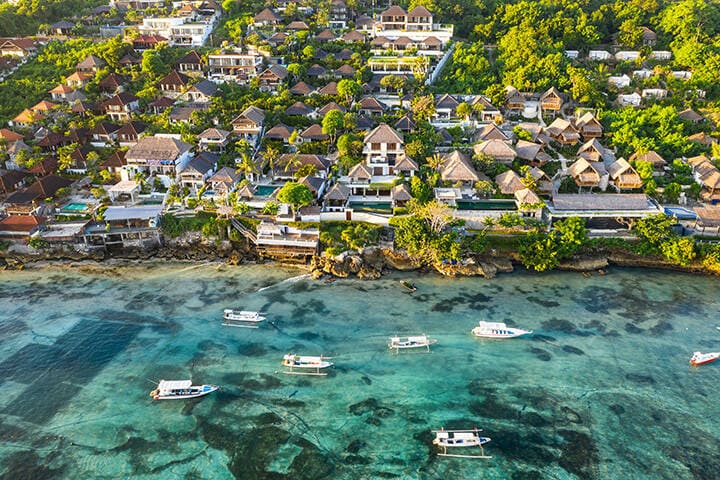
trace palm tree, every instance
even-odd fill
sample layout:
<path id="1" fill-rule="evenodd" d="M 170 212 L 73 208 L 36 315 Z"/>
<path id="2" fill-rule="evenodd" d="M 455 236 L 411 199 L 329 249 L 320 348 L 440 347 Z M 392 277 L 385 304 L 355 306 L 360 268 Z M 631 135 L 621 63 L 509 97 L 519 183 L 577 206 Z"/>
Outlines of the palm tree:
<path id="1" fill-rule="evenodd" d="M 288 159 L 284 169 L 285 172 L 296 171 L 304 165 L 297 153 Z"/>
<path id="2" fill-rule="evenodd" d="M 276 161 L 280 158 L 280 151 L 276 148 L 271 145 L 268 145 L 263 155 L 264 160 L 266 161 L 269 167 L 271 173 L 274 171 Z"/>
<path id="3" fill-rule="evenodd" d="M 444 162 L 444 158 L 441 154 L 436 152 L 432 156 L 426 157 L 427 165 L 434 171 L 438 173 Z"/>
<path id="4" fill-rule="evenodd" d="M 259 173 L 259 171 L 251 155 L 245 152 L 241 153 L 241 162 L 237 165 L 238 169 L 237 170 L 241 172 L 245 175 L 245 178 L 252 180 L 254 174 Z"/>

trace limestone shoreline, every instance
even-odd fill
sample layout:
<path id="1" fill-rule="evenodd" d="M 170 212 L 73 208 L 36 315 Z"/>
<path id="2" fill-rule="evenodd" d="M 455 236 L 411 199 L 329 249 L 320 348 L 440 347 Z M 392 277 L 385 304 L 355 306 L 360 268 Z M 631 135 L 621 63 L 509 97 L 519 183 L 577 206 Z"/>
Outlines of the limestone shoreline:
<path id="1" fill-rule="evenodd" d="M 0 252 L 0 270 L 47 269 L 76 269 L 86 272 L 100 273 L 126 268 L 173 264 L 184 265 L 202 265 L 233 266 L 243 264 L 285 264 L 258 257 L 252 249 L 243 244 L 190 240 L 185 239 L 151 251 L 130 250 L 106 254 L 101 252 L 89 253 L 80 253 L 73 251 L 47 251 L 36 253 Z M 375 247 L 370 247 L 358 252 L 345 252 L 336 256 L 317 255 L 307 264 L 291 264 L 297 269 L 308 270 L 314 280 L 325 277 L 344 278 L 351 277 L 372 280 L 391 272 L 430 271 L 449 277 L 476 276 L 491 279 L 502 273 L 508 273 L 524 268 L 515 254 L 482 255 L 465 259 L 454 264 L 424 265 L 419 259 L 409 256 L 405 251 Z M 583 254 L 561 262 L 556 269 L 560 271 L 587 272 L 602 271 L 611 266 L 659 269 L 695 274 L 714 275 L 698 261 L 684 268 L 659 258 L 638 256 L 627 252 L 612 251 Z"/>

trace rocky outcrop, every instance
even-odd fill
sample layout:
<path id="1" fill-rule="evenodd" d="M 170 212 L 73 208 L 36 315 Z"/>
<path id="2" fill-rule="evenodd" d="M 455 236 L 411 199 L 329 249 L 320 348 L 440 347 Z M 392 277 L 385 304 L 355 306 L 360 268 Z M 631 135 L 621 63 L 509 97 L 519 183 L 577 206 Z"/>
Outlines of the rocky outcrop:
<path id="1" fill-rule="evenodd" d="M 584 256 L 582 257 L 574 257 L 560 262 L 557 268 L 560 270 L 577 271 L 592 271 L 605 268 L 608 266 L 608 259 L 604 256 L 596 256 L 592 257 Z"/>
<path id="2" fill-rule="evenodd" d="M 410 256 L 407 252 L 403 250 L 383 249 L 382 252 L 387 266 L 395 270 L 406 271 L 419 270 L 422 266 L 422 262 L 419 258 Z"/>
<path id="3" fill-rule="evenodd" d="M 370 247 L 358 252 L 345 252 L 334 257 L 326 256 L 316 256 L 312 258 L 310 266 L 312 278 L 318 279 L 326 275 L 343 278 L 354 275 L 362 279 L 378 279 L 384 271 L 389 270 L 408 271 L 423 268 L 422 260 L 408 255 L 404 250 L 383 249 L 376 247 Z M 512 262 L 508 258 L 493 257 L 479 260 L 470 258 L 455 264 L 437 264 L 433 266 L 436 271 L 446 276 L 482 276 L 486 278 L 492 278 L 499 272 L 513 272 Z"/>

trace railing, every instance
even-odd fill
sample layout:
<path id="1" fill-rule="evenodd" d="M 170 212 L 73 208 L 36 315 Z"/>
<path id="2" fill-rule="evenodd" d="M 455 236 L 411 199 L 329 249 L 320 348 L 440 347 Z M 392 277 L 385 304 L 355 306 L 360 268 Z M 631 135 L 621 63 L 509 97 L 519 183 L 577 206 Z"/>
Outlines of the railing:
<path id="1" fill-rule="evenodd" d="M 237 219 L 233 218 L 231 221 L 231 225 L 241 234 L 247 239 L 255 244 L 257 241 L 257 235 L 251 230 L 246 227 Z"/>

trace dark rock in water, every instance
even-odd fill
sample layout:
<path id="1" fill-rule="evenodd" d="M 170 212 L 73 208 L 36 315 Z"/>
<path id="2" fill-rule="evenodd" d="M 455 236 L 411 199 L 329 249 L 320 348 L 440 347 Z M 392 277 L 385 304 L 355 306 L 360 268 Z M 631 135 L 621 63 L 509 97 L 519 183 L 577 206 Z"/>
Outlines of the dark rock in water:
<path id="1" fill-rule="evenodd" d="M 582 416 L 573 410 L 566 406 L 562 406 L 560 410 L 564 417 L 566 421 L 575 424 L 583 424 Z"/>
<path id="2" fill-rule="evenodd" d="M 373 472 L 373 474 L 372 478 L 397 478 L 401 477 L 401 475 L 392 473 L 390 472 L 385 472 L 379 471 L 381 472 Z"/>
<path id="3" fill-rule="evenodd" d="M 487 386 L 486 380 L 481 378 L 473 380 L 468 384 L 468 390 L 471 395 L 475 396 L 480 395 L 480 396 L 491 395 L 495 393 L 496 389 Z"/>
<path id="4" fill-rule="evenodd" d="M 240 344 L 238 348 L 238 353 L 245 356 L 254 357 L 264 356 L 267 352 L 266 348 L 262 344 L 258 343 L 246 343 L 244 344 Z"/>
<path id="5" fill-rule="evenodd" d="M 320 451 L 317 446 L 302 438 L 294 443 L 304 449 L 294 458 L 289 470 L 287 478 L 294 479 L 315 479 L 320 480 L 331 476 L 335 468 L 332 462 L 324 455 Z"/>
<path id="6" fill-rule="evenodd" d="M 359 451 L 367 445 L 365 442 L 359 439 L 354 439 L 356 440 L 351 441 L 349 445 L 346 447 L 345 451 L 352 454 L 358 453 Z"/>
<path id="7" fill-rule="evenodd" d="M 44 480 L 50 480 L 60 478 L 65 470 L 64 466 L 54 469 L 44 465 L 42 461 L 36 453 L 32 451 L 18 451 L 5 456 L 2 462 L 4 469 L 4 474 L 0 478 L 3 480 L 17 480 L 21 479 Z"/>
<path id="8" fill-rule="evenodd" d="M 625 408 L 622 406 L 618 404 L 613 404 L 609 406 L 610 410 L 617 415 L 621 415 L 625 413 Z"/>
<path id="9" fill-rule="evenodd" d="M 315 340 L 319 338 L 320 336 L 318 333 L 310 331 L 306 331 L 299 334 L 298 337 L 304 340 L 309 341 Z"/>
<path id="10" fill-rule="evenodd" d="M 673 328 L 671 324 L 667 322 L 661 322 L 650 328 L 650 332 L 655 336 L 659 336 L 665 333 L 673 330 Z"/>
<path id="11" fill-rule="evenodd" d="M 560 306 L 560 303 L 555 301 L 550 300 L 546 300 L 544 299 L 532 296 L 525 297 L 529 302 L 534 303 L 546 308 L 551 308 Z"/>
<path id="12" fill-rule="evenodd" d="M 692 475 L 692 478 L 704 480 L 708 479 L 717 479 L 720 471 L 720 456 L 717 455 L 717 440 L 708 438 L 704 436 L 696 440 L 702 443 L 688 442 L 684 442 L 680 445 L 674 445 L 669 447 L 669 456 L 677 462 L 686 466 Z M 710 444 L 715 445 L 715 448 L 706 448 Z"/>
<path id="13" fill-rule="evenodd" d="M 593 320 L 582 326 L 584 327 L 582 328 L 595 330 L 600 333 L 605 332 L 606 328 L 606 326 L 598 320 Z"/>
<path id="14" fill-rule="evenodd" d="M 612 338 L 615 337 L 619 337 L 621 336 L 620 333 L 615 330 L 611 330 L 603 334 L 604 337 L 608 337 Z"/>
<path id="15" fill-rule="evenodd" d="M 555 342 L 556 340 L 554 337 L 540 334 L 534 334 L 530 337 L 532 341 L 547 342 Z"/>
<path id="16" fill-rule="evenodd" d="M 362 376 L 361 379 L 366 385 L 370 385 L 372 384 L 372 380 L 368 377 L 366 376 Z"/>
<path id="17" fill-rule="evenodd" d="M 532 470 L 534 471 L 522 471 L 514 472 L 511 477 L 512 480 L 542 480 L 542 475 L 540 472 Z"/>
<path id="18" fill-rule="evenodd" d="M 280 380 L 274 376 L 266 374 L 253 375 L 241 372 L 223 374 L 223 383 L 234 385 L 239 389 L 252 391 L 265 390 L 269 390 L 277 388 L 281 386 Z"/>
<path id="19" fill-rule="evenodd" d="M 626 322 L 625 327 L 626 332 L 633 334 L 640 334 L 644 332 L 644 330 L 636 326 L 631 323 L 627 323 Z"/>
<path id="20" fill-rule="evenodd" d="M 357 455 L 348 455 L 344 457 L 344 463 L 350 465 L 366 465 L 370 463 L 370 461 L 368 458 Z"/>
<path id="21" fill-rule="evenodd" d="M 653 377 L 634 373 L 629 373 L 625 375 L 626 379 L 637 383 L 644 384 L 654 384 L 656 383 Z"/>
<path id="22" fill-rule="evenodd" d="M 656 422 L 662 422 L 664 418 L 663 417 L 659 412 L 655 411 L 654 410 L 651 414 L 651 418 Z"/>
<path id="23" fill-rule="evenodd" d="M 507 403 L 499 400 L 493 395 L 487 395 L 485 399 L 481 401 L 474 401 L 470 403 L 468 408 L 470 412 L 478 416 L 497 419 L 518 419 L 518 410 Z"/>
<path id="24" fill-rule="evenodd" d="M 534 412 L 528 412 L 530 413 L 523 414 L 521 418 L 524 423 L 531 426 L 536 427 L 547 427 L 551 423 L 540 415 Z"/>
<path id="25" fill-rule="evenodd" d="M 522 435 L 518 432 L 506 431 L 501 435 L 493 437 L 492 442 L 493 452 L 497 452 L 501 453 L 508 458 L 522 459 L 523 463 L 544 467 L 557 461 L 557 454 L 551 449 L 546 446 L 548 442 L 537 436 L 531 437 Z"/>
<path id="26" fill-rule="evenodd" d="M 454 306 L 451 302 L 440 302 L 433 305 L 430 310 L 434 312 L 450 313 L 453 310 Z"/>
<path id="27" fill-rule="evenodd" d="M 568 345 L 566 345 L 562 347 L 563 351 L 577 355 L 584 355 L 585 353 L 584 351 L 578 348 Z"/>
<path id="28" fill-rule="evenodd" d="M 361 402 L 351 405 L 349 408 L 350 413 L 359 416 L 371 412 L 375 417 L 384 418 L 388 417 L 394 414 L 394 411 L 390 408 L 380 405 L 378 401 L 374 398 L 369 398 Z"/>
<path id="29" fill-rule="evenodd" d="M 279 424 L 283 422 L 282 418 L 276 414 L 272 412 L 267 412 L 257 416 L 254 420 L 256 424 L 260 426 L 268 425 L 272 425 Z"/>
<path id="30" fill-rule="evenodd" d="M 533 347 L 528 350 L 535 355 L 539 360 L 544 361 L 549 361 L 552 359 L 552 355 L 548 352 L 545 350 Z"/>
<path id="31" fill-rule="evenodd" d="M 559 447 L 562 453 L 558 462 L 561 467 L 568 472 L 575 475 L 579 478 L 587 479 L 592 478 L 598 478 L 597 466 L 599 459 L 597 447 L 590 436 L 580 432 L 568 430 L 559 430 L 558 433 L 565 441 Z"/>
<path id="32" fill-rule="evenodd" d="M 564 319 L 552 318 L 541 323 L 543 330 L 554 330 L 559 331 L 570 334 L 577 334 L 577 327 L 573 323 L 569 321 Z"/>
<path id="33" fill-rule="evenodd" d="M 370 417 L 366 418 L 365 423 L 375 426 L 379 426 L 382 425 L 382 421 L 378 418 L 374 416 L 368 416 Z"/>

